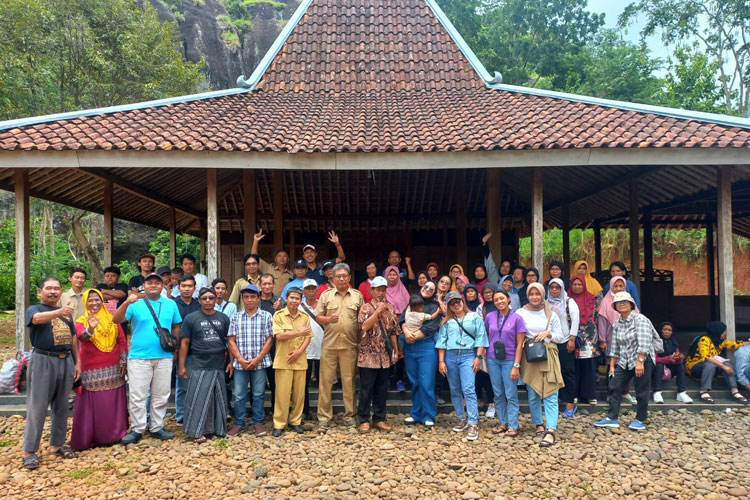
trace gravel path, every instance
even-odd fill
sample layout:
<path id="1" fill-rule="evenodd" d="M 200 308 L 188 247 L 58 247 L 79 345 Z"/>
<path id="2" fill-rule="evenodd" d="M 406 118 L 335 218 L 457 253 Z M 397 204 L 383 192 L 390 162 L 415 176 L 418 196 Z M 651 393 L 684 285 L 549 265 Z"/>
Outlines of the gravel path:
<path id="1" fill-rule="evenodd" d="M 212 439 L 202 445 L 186 442 L 179 431 L 176 439 L 165 443 L 150 438 L 128 448 L 118 445 L 85 451 L 75 460 L 53 458 L 43 447 L 40 470 L 23 472 L 20 457 L 24 420 L 19 417 L 0 418 L 0 498 L 142 498 L 147 499 L 212 498 L 350 498 L 479 499 L 561 498 L 582 499 L 615 498 L 750 498 L 748 453 L 750 449 L 750 408 L 728 413 L 719 411 L 650 413 L 650 424 L 646 432 L 595 429 L 590 423 L 600 415 L 583 415 L 560 423 L 558 444 L 547 450 L 539 449 L 528 414 L 522 414 L 522 434 L 515 439 L 493 436 L 489 430 L 494 423 L 481 417 L 480 439 L 472 443 L 450 430 L 452 416 L 439 415 L 434 431 L 401 425 L 401 416 L 390 416 L 394 432 L 361 435 L 353 428 L 336 427 L 323 436 L 313 431 L 301 436 L 288 432 L 280 438 L 256 437 L 246 433 L 230 439 Z M 626 411 L 620 422 L 628 423 L 634 414 Z M 167 428 L 175 430 L 174 419 L 169 416 Z"/>

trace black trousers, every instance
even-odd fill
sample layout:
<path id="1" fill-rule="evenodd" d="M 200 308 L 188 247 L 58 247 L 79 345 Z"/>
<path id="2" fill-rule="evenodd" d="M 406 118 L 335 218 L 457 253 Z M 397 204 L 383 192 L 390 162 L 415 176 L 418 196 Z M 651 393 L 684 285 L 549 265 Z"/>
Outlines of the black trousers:
<path id="1" fill-rule="evenodd" d="M 477 401 L 482 399 L 488 404 L 494 403 L 494 393 L 489 375 L 489 374 L 481 370 L 478 370 L 475 375 L 475 390 L 477 397 Z M 487 396 L 486 398 L 482 398 L 482 394 L 483 390 Z"/>
<path id="2" fill-rule="evenodd" d="M 266 373 L 269 387 L 270 391 L 270 403 L 271 407 L 270 411 L 270 415 L 273 415 L 275 403 L 275 373 L 272 365 L 266 369 Z M 271 346 L 270 354 L 272 362 L 275 358 L 275 343 Z"/>
<path id="3" fill-rule="evenodd" d="M 685 365 L 681 363 L 679 364 L 667 364 L 657 363 L 653 372 L 652 381 L 652 387 L 654 392 L 660 391 L 663 385 L 663 376 L 665 367 L 669 368 L 672 374 L 672 376 L 676 378 L 676 383 L 678 392 L 683 392 L 686 390 L 685 379 Z"/>
<path id="4" fill-rule="evenodd" d="M 623 390 L 628 383 L 633 379 L 635 387 L 637 404 L 636 414 L 636 418 L 643 423 L 647 421 L 648 405 L 650 394 L 651 379 L 654 365 L 650 357 L 644 362 L 644 372 L 642 376 L 638 377 L 635 376 L 635 369 L 625 370 L 618 365 L 615 368 L 615 376 L 610 379 L 608 387 L 608 397 L 609 409 L 606 417 L 612 419 L 618 419 Z"/>
<path id="5" fill-rule="evenodd" d="M 360 379 L 359 402 L 357 411 L 360 423 L 369 422 L 371 414 L 371 405 L 372 407 L 372 422 L 375 423 L 385 421 L 386 417 L 386 403 L 389 384 L 389 368 L 381 368 L 377 369 L 360 367 Z"/>
<path id="6" fill-rule="evenodd" d="M 590 358 L 586 359 L 575 359 L 575 371 L 577 396 L 580 402 L 582 399 L 589 403 L 592 399 L 596 399 L 596 382 L 598 362 L 597 358 Z"/>
<path id="7" fill-rule="evenodd" d="M 564 386 L 559 390 L 558 397 L 563 402 L 572 404 L 577 394 L 576 363 L 575 350 L 572 352 L 568 352 L 566 343 L 557 344 L 558 348 L 558 354 Z"/>
<path id="8" fill-rule="evenodd" d="M 304 417 L 310 419 L 310 414 L 309 389 L 311 382 L 311 376 L 314 372 L 318 377 L 319 360 L 308 360 L 306 375 L 305 393 L 303 413 Z"/>

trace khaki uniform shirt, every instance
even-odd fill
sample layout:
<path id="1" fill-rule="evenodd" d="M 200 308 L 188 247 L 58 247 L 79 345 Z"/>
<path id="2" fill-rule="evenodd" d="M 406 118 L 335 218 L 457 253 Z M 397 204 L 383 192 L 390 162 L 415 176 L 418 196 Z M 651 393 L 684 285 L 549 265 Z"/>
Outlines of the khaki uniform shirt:
<path id="1" fill-rule="evenodd" d="M 238 310 L 245 309 L 241 301 L 241 290 L 249 284 L 253 284 L 257 286 L 260 291 L 260 278 L 261 274 L 259 273 L 257 278 L 253 279 L 248 276 L 238 279 L 235 283 L 230 296 L 228 300 L 237 304 Z"/>
<path id="2" fill-rule="evenodd" d="M 286 270 L 282 271 L 273 263 L 269 263 L 261 259 L 259 263 L 259 268 L 262 274 L 271 274 L 274 278 L 274 285 L 273 294 L 276 296 L 280 296 L 285 286 L 296 277 L 288 266 Z"/>
<path id="3" fill-rule="evenodd" d="M 349 287 L 346 292 L 342 294 L 335 287 L 327 290 L 321 295 L 315 312 L 316 316 L 320 315 L 327 316 L 338 313 L 339 317 L 338 322 L 325 325 L 324 336 L 322 344 L 322 349 L 352 349 L 357 347 L 358 341 L 358 317 L 359 311 L 363 304 L 363 297 L 359 291 Z"/>
<path id="4" fill-rule="evenodd" d="M 71 305 L 74 309 L 72 316 L 73 321 L 75 321 L 81 316 L 85 314 L 85 307 L 83 303 L 82 298 L 83 291 L 79 294 L 75 293 L 72 288 L 63 292 L 57 304 L 58 307 L 63 307 L 69 300 L 71 303 Z"/>
<path id="5" fill-rule="evenodd" d="M 289 353 L 299 348 L 303 343 L 306 338 L 312 337 L 312 329 L 307 336 L 299 336 L 286 340 L 281 340 L 275 339 L 275 356 L 273 364 L 273 369 L 307 370 L 307 363 L 305 351 L 302 353 L 294 363 L 290 365 L 287 361 Z M 308 315 L 299 310 L 295 316 L 292 316 L 289 310 L 285 307 L 274 314 L 273 319 L 273 333 L 274 337 L 280 333 L 298 330 L 310 325 L 310 320 Z"/>

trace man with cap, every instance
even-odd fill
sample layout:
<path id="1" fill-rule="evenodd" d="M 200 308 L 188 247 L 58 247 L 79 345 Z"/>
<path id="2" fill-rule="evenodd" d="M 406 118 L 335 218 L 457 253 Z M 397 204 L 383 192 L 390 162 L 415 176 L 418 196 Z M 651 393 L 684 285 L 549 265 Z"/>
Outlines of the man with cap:
<path id="1" fill-rule="evenodd" d="M 358 358 L 357 363 L 360 373 L 360 383 L 358 413 L 361 433 L 370 431 L 371 405 L 372 407 L 372 426 L 383 431 L 393 430 L 386 422 L 386 405 L 390 368 L 398 358 L 398 319 L 392 306 L 386 302 L 387 280 L 381 276 L 376 276 L 371 283 L 371 301 L 361 307 L 358 317 L 358 325 L 361 333 L 358 348 Z"/>
<path id="2" fill-rule="evenodd" d="M 231 357 L 227 365 L 225 357 L 230 320 L 225 314 L 215 311 L 216 293 L 212 287 L 203 287 L 198 293 L 199 310 L 189 314 L 184 318 L 180 332 L 179 365 L 177 373 L 180 379 L 187 380 L 187 386 L 183 432 L 197 443 L 206 441 L 205 434 L 226 435 L 226 423 L 227 407 L 224 371 L 231 373 L 233 369 Z"/>
<path id="3" fill-rule="evenodd" d="M 178 281 L 179 296 L 171 298 L 176 304 L 180 315 L 183 319 L 193 312 L 199 311 L 201 307 L 195 297 L 195 278 L 189 274 L 184 274 Z M 180 377 L 176 377 L 175 382 L 175 416 L 177 424 L 182 425 L 184 417 L 184 408 L 187 389 L 187 379 Z M 177 368 L 176 360 L 174 370 L 176 375 Z"/>
<path id="4" fill-rule="evenodd" d="M 306 357 L 308 364 L 305 382 L 305 395 L 303 417 L 306 420 L 310 418 L 309 387 L 311 381 L 317 381 L 319 371 L 320 363 L 322 341 L 324 334 L 324 327 L 318 321 L 314 311 L 318 303 L 317 293 L 318 285 L 316 281 L 308 277 L 303 284 L 303 300 L 300 306 L 300 310 L 309 316 L 312 333 L 312 337 L 306 351 Z"/>
<path id="5" fill-rule="evenodd" d="M 162 290 L 161 295 L 166 298 L 170 298 L 171 290 L 171 268 L 168 266 L 162 266 L 158 268 L 157 273 L 161 276 L 164 286 Z"/>
<path id="6" fill-rule="evenodd" d="M 317 297 L 319 298 L 322 294 L 325 291 L 332 288 L 335 288 L 333 281 L 333 267 L 336 263 L 336 259 L 328 259 L 323 262 L 321 266 L 322 267 L 322 271 L 325 277 L 326 281 L 318 286 Z M 350 281 L 350 286 L 354 286 L 351 283 Z"/>
<path id="7" fill-rule="evenodd" d="M 144 296 L 144 292 L 141 288 L 144 283 L 145 277 L 151 274 L 154 270 L 156 258 L 152 253 L 144 253 L 139 258 L 137 265 L 141 274 L 132 277 L 128 284 L 128 289 L 140 294 L 141 298 Z"/>
<path id="8" fill-rule="evenodd" d="M 208 287 L 209 285 L 208 276 L 198 272 L 196 268 L 196 257 L 189 253 L 185 253 L 180 258 L 181 266 L 185 275 L 189 275 L 193 276 L 195 283 L 195 288 L 193 294 L 193 298 L 197 298 L 198 292 L 201 288 Z"/>
<path id="9" fill-rule="evenodd" d="M 319 429 L 324 430 L 331 427 L 332 413 L 331 392 L 337 367 L 340 371 L 344 403 L 345 407 L 344 424 L 348 426 L 355 425 L 355 401 L 354 380 L 357 361 L 358 327 L 357 321 L 359 311 L 363 303 L 362 294 L 357 290 L 350 287 L 351 273 L 349 266 L 344 263 L 338 263 L 333 267 L 334 288 L 328 290 L 322 294 L 315 310 L 317 319 L 325 328 L 322 346 L 319 389 L 318 412 Z"/>
<path id="10" fill-rule="evenodd" d="M 158 274 L 152 273 L 144 277 L 143 287 L 146 295 L 141 299 L 137 293 L 131 293 L 123 304 L 114 312 L 113 319 L 115 323 L 131 322 L 132 332 L 127 367 L 129 382 L 129 410 L 131 429 L 122 439 L 123 444 L 133 444 L 139 442 L 146 429 L 147 420 L 146 407 L 147 396 L 150 388 L 150 436 L 159 439 L 172 439 L 175 435 L 163 427 L 170 390 L 174 354 L 163 350 L 156 329 L 155 314 L 161 328 L 171 329 L 173 335 L 178 338 L 182 319 L 175 301 L 161 297 L 163 282 Z"/>
<path id="11" fill-rule="evenodd" d="M 303 258 L 306 263 L 307 271 L 307 277 L 314 279 L 321 285 L 327 281 L 321 269 L 317 264 L 317 256 L 318 254 L 315 246 L 311 244 L 308 244 L 303 247 Z M 328 232 L 328 240 L 336 245 L 337 255 L 335 262 L 342 262 L 346 260 L 346 257 L 338 236 L 335 232 L 332 230 Z"/>
<path id="12" fill-rule="evenodd" d="M 300 311 L 299 307 L 302 301 L 302 289 L 293 287 L 288 290 L 286 306 L 273 315 L 273 331 L 276 347 L 273 368 L 276 380 L 275 407 L 273 414 L 273 437 L 279 437 L 288 424 L 297 433 L 304 433 L 301 423 L 304 405 L 305 387 L 305 377 L 307 369 L 306 350 L 312 336 L 312 331 L 308 315 Z M 291 401 L 292 409 L 291 416 L 289 410 Z"/>
<path id="13" fill-rule="evenodd" d="M 229 351 L 233 359 L 234 373 L 234 424 L 227 434 L 234 437 L 245 428 L 246 403 L 248 383 L 250 384 L 252 396 L 252 421 L 256 436 L 264 436 L 266 432 L 262 422 L 265 416 L 264 405 L 266 370 L 271 364 L 270 351 L 273 339 L 272 316 L 259 308 L 260 291 L 256 285 L 248 284 L 240 292 L 243 308 L 232 316 L 227 339 Z"/>
<path id="14" fill-rule="evenodd" d="M 304 283 L 305 279 L 307 279 L 307 270 L 308 270 L 306 262 L 302 258 L 295 261 L 293 269 L 295 279 L 291 281 L 286 285 L 282 291 L 281 296 L 282 299 L 286 299 L 289 288 L 293 287 L 302 288 Z"/>
<path id="15" fill-rule="evenodd" d="M 294 279 L 293 273 L 289 266 L 289 255 L 287 251 L 283 249 L 278 249 L 274 257 L 274 262 L 270 264 L 261 258 L 259 264 L 259 269 L 262 274 L 269 274 L 273 276 L 275 285 L 273 291 L 274 295 L 280 296 L 287 283 Z M 258 254 L 258 249 L 259 243 L 265 235 L 261 228 L 254 236 L 253 243 L 251 249 L 251 253 Z"/>
<path id="16" fill-rule="evenodd" d="M 254 253 L 248 253 L 243 258 L 243 262 L 245 273 L 245 275 L 237 280 L 234 285 L 228 301 L 234 302 L 237 306 L 239 311 L 243 305 L 241 301 L 240 292 L 246 285 L 251 284 L 255 285 L 259 290 L 260 286 L 260 278 L 259 267 L 260 257 Z"/>
<path id="17" fill-rule="evenodd" d="M 650 383 L 655 362 L 655 352 L 662 349 L 655 349 L 655 340 L 661 341 L 650 320 L 642 314 L 635 312 L 636 302 L 628 292 L 619 292 L 614 295 L 612 306 L 620 315 L 613 326 L 612 341 L 610 354 L 608 394 L 609 409 L 605 418 L 594 422 L 594 426 L 620 428 L 618 419 L 623 391 L 634 377 L 637 403 L 636 418 L 628 427 L 636 431 L 645 430 L 650 392 Z"/>
<path id="18" fill-rule="evenodd" d="M 113 266 L 109 266 L 104 269 L 103 282 L 96 285 L 96 288 L 101 292 L 104 299 L 104 305 L 110 313 L 114 313 L 119 306 L 125 301 L 128 291 L 128 287 L 125 283 L 119 282 L 121 271 L 119 267 Z"/>

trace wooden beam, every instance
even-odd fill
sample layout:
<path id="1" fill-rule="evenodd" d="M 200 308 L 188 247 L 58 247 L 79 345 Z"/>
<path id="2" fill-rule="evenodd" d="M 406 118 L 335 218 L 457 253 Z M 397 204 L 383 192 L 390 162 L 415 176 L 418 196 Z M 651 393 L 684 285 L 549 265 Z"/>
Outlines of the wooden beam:
<path id="1" fill-rule="evenodd" d="M 487 169 L 486 178 L 486 218 L 487 222 L 486 227 L 487 232 L 491 232 L 494 236 L 489 242 L 489 248 L 495 260 L 499 262 L 503 260 L 502 249 L 502 232 L 503 226 L 502 199 L 503 193 L 501 181 L 501 169 L 497 168 Z"/>
<path id="2" fill-rule="evenodd" d="M 634 179 L 629 180 L 629 200 L 630 204 L 629 211 L 629 218 L 631 274 L 631 281 L 633 281 L 639 294 L 641 293 L 640 266 L 640 237 L 639 233 L 640 223 L 639 225 L 637 181 Z"/>
<path id="3" fill-rule="evenodd" d="M 456 232 L 456 261 L 466 268 L 467 265 L 467 232 L 466 215 L 467 213 L 465 171 L 456 170 L 454 178 L 454 189 Z"/>
<path id="4" fill-rule="evenodd" d="M 562 233 L 563 255 L 563 276 L 568 279 L 572 276 L 570 268 L 572 264 L 570 261 L 570 244 L 569 211 L 569 207 L 567 204 L 562 206 Z"/>
<path id="5" fill-rule="evenodd" d="M 206 240 L 207 266 L 207 275 L 210 281 L 219 276 L 220 272 L 219 260 L 220 232 L 218 214 L 218 188 L 217 169 L 210 167 L 207 171 L 207 196 L 206 200 L 207 206 L 206 222 L 207 236 Z"/>
<path id="6" fill-rule="evenodd" d="M 176 238 L 176 212 L 174 207 L 169 207 L 169 264 L 172 269 L 176 266 L 176 261 L 177 257 L 176 253 L 177 249 Z"/>
<path id="7" fill-rule="evenodd" d="M 257 208 L 256 191 L 256 178 L 255 171 L 251 169 L 245 169 L 243 172 L 243 207 L 244 211 L 243 218 L 243 230 L 244 254 L 250 253 L 252 246 L 254 233 L 258 230 L 256 212 Z"/>
<path id="8" fill-rule="evenodd" d="M 719 306 L 720 318 L 727 326 L 727 340 L 736 340 L 734 299 L 733 268 L 732 227 L 732 201 L 731 190 L 732 170 L 730 166 L 722 166 L 718 168 L 717 185 L 717 192 L 718 196 L 717 203 L 718 255 L 719 285 Z"/>
<path id="9" fill-rule="evenodd" d="M 293 265 L 295 252 L 294 250 L 295 244 L 295 227 L 294 223 L 290 223 L 289 226 L 289 252 L 288 250 L 290 264 L 288 265 Z M 275 252 L 274 257 L 275 259 Z"/>
<path id="10" fill-rule="evenodd" d="M 532 247 L 531 251 L 532 261 L 532 265 L 541 271 L 543 268 L 543 217 L 544 213 L 543 202 L 543 180 L 541 168 L 534 168 L 532 172 L 532 188 L 531 229 Z"/>
<path id="11" fill-rule="evenodd" d="M 112 210 L 113 200 L 113 183 L 109 180 L 105 180 L 103 184 L 103 259 L 104 267 L 113 266 L 113 214 Z"/>
<path id="12" fill-rule="evenodd" d="M 273 253 L 283 248 L 283 172 L 279 170 L 274 170 L 272 174 L 273 218 L 273 223 L 274 227 L 273 232 L 273 242 L 274 246 Z"/>
<path id="13" fill-rule="evenodd" d="M 32 285 L 30 281 L 30 248 L 29 189 L 28 170 L 16 168 L 14 174 L 15 196 L 15 247 L 16 267 L 15 304 L 16 318 L 16 352 L 24 352 L 31 348 L 26 325 L 25 312 L 29 305 L 29 296 Z"/>
<path id="14" fill-rule="evenodd" d="M 706 261 L 708 286 L 708 294 L 710 302 L 711 320 L 718 320 L 716 297 L 716 263 L 715 252 L 714 229 L 714 219 L 712 213 L 706 213 L 706 239 L 707 257 Z"/>
<path id="15" fill-rule="evenodd" d="M 200 257 L 199 268 L 202 273 L 206 274 L 206 242 L 207 236 L 206 219 L 201 218 L 199 221 L 199 233 Z"/>

